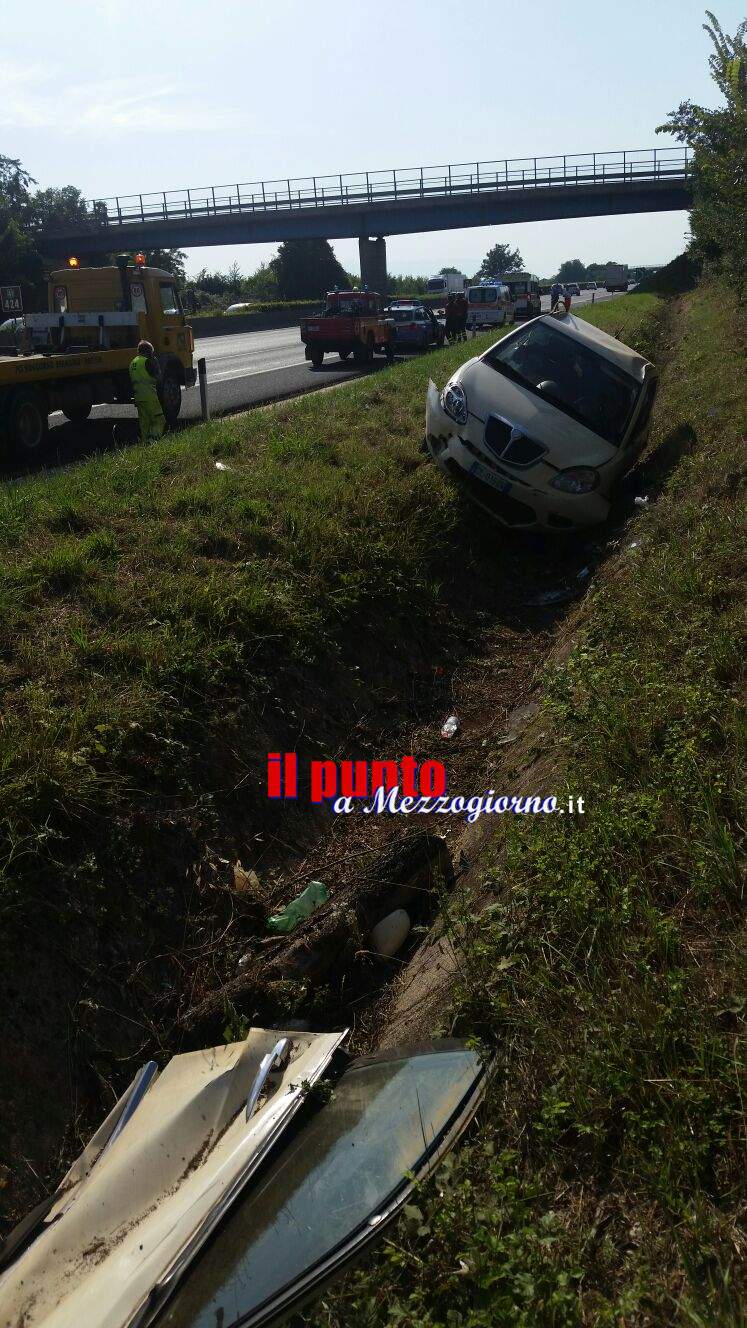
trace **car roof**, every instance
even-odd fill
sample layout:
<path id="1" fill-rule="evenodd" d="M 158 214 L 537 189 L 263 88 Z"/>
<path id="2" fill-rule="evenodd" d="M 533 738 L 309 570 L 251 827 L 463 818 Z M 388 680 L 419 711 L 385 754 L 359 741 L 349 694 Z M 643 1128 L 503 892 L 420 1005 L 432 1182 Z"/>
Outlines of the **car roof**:
<path id="1" fill-rule="evenodd" d="M 638 381 L 643 381 L 646 366 L 649 362 L 625 344 L 583 319 L 579 319 L 568 313 L 561 316 L 550 314 L 540 315 L 541 320 L 559 331 L 580 341 L 605 358 L 616 364 Z"/>

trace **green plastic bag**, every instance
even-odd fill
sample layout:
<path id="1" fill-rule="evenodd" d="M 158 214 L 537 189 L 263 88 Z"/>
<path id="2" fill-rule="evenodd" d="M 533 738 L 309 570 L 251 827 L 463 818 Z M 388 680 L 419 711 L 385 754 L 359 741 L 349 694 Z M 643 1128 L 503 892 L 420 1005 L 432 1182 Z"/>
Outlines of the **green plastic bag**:
<path id="1" fill-rule="evenodd" d="M 267 929 L 276 934 L 286 934 L 290 932 L 301 922 L 307 919 L 320 905 L 329 899 L 329 891 L 322 881 L 313 880 L 301 893 L 298 897 L 286 906 L 280 913 L 270 916 L 267 922 Z"/>

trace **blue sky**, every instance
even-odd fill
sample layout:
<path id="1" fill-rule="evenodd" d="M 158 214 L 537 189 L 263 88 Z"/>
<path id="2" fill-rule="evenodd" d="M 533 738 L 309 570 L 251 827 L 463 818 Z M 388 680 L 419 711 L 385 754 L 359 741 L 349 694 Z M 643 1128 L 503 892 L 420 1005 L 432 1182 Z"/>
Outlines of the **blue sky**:
<path id="1" fill-rule="evenodd" d="M 129 0 L 35 0 L 34 6 L 3 6 L 3 75 L 0 102 L 0 153 L 21 159 L 42 186 L 75 184 L 89 197 L 309 174 L 667 145 L 653 129 L 684 98 L 713 105 L 719 100 L 706 65 L 711 43 L 701 28 L 705 9 L 698 0 L 512 0 L 314 0 L 228 0 L 133 3 Z M 428 274 L 449 263 L 471 274 L 496 239 L 518 245 L 530 270 L 549 275 L 564 258 L 662 263 L 681 250 L 687 227 L 685 212 L 539 223 L 389 238 L 389 270 Z M 187 269 L 225 267 L 235 259 L 248 272 L 272 255 L 275 245 L 190 250 Z M 731 33 L 744 15 L 743 0 L 714 0 L 722 26 Z M 343 264 L 357 271 L 357 242 L 340 240 L 334 246 Z"/>

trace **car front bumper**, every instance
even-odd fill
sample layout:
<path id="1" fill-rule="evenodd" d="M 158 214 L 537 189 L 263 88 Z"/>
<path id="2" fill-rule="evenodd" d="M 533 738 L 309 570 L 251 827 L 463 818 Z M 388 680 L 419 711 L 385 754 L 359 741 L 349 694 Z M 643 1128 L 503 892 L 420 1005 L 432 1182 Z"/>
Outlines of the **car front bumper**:
<path id="1" fill-rule="evenodd" d="M 549 481 L 558 470 L 542 462 L 520 474 L 507 464 L 499 464 L 475 440 L 476 431 L 482 434 L 482 424 L 470 416 L 465 425 L 458 425 L 442 408 L 438 391 L 431 381 L 427 392 L 425 441 L 429 453 L 444 475 L 464 489 L 475 502 L 505 525 L 530 529 L 539 528 L 557 532 L 581 528 L 603 522 L 609 514 L 610 500 L 598 489 L 590 493 L 579 495 L 564 493 L 551 487 Z"/>

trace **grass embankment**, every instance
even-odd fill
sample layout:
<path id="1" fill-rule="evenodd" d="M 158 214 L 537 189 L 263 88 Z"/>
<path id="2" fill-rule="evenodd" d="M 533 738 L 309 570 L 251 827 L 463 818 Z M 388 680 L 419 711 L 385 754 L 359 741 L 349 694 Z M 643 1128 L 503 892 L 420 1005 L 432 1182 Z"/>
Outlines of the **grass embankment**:
<path id="1" fill-rule="evenodd" d="M 210 941 L 226 897 L 198 887 L 193 870 L 207 845 L 252 864 L 252 846 L 269 824 L 286 844 L 299 845 L 304 808 L 280 814 L 263 794 L 264 764 L 268 749 L 332 755 L 378 701 L 388 731 L 407 705 L 406 665 L 457 658 L 470 648 L 470 605 L 503 575 L 492 537 L 473 548 L 480 521 L 419 453 L 427 376 L 443 381 L 465 356 L 460 346 L 360 379 L 346 388 L 189 430 L 149 448 L 135 447 L 0 490 L 0 766 L 0 910 L 3 932 L 2 999 L 5 1059 L 15 1070 L 3 1077 L 3 1162 L 26 1150 L 36 1168 L 54 1176 L 64 1122 L 79 1115 L 79 1092 L 96 1114 L 133 1070 L 124 1058 L 151 1049 L 174 1050 L 167 1033 L 185 990 L 192 991 L 191 962 Z M 615 302 L 615 327 L 631 340 L 644 335 L 658 303 L 652 296 Z M 365 732 L 357 728 L 353 755 L 366 755 Z M 14 1203 L 12 1185 L 0 1197 Z M 41 1040 L 32 1056 L 27 1039 Z"/>
<path id="2" fill-rule="evenodd" d="M 208 843 L 251 864 L 261 831 L 281 818 L 262 793 L 266 752 L 281 749 L 331 756 L 356 722 L 388 694 L 407 698 L 406 665 L 469 649 L 464 614 L 438 602 L 452 566 L 460 517 L 459 500 L 419 452 L 428 374 L 444 380 L 465 355 L 456 347 L 373 374 L 345 388 L 188 430 L 149 448 L 134 447 L 0 488 L 0 912 L 4 961 L 0 986 L 6 1064 L 15 1069 L 2 1077 L 3 1162 L 25 1149 L 37 1171 L 47 1167 L 69 1116 L 77 1117 L 80 1080 L 96 1114 L 132 1070 L 121 1061 L 146 1039 L 157 1048 L 179 999 L 179 973 L 158 959 L 166 950 L 188 961 L 205 945 L 226 898 L 197 888 L 192 870 Z M 290 810 L 279 838 L 297 847 L 302 830 Z M 468 539 L 459 548 L 466 577 L 473 562 Z M 18 1202 L 11 1185 L 0 1192 L 0 1201 Z M 354 754 L 367 750 L 359 732 Z M 31 1055 L 28 1038 L 43 1042 Z"/>
<path id="3" fill-rule="evenodd" d="M 326 1325 L 492 1328 L 497 1324 L 721 1325 L 743 1323 L 745 1127 L 738 1036 L 744 1010 L 744 912 L 738 862 L 740 755 L 737 690 L 744 649 L 742 507 L 746 424 L 744 315 L 726 291 L 702 289 L 687 297 L 676 314 L 674 347 L 663 377 L 646 466 L 650 505 L 631 525 L 574 622 L 571 653 L 558 654 L 546 677 L 540 778 L 586 798 L 586 815 L 501 827 L 484 866 L 496 900 L 488 912 L 473 917 L 467 900 L 449 907 L 449 922 L 464 957 L 453 1018 L 459 1031 L 487 1038 L 498 1047 L 499 1070 L 494 1092 L 471 1139 L 416 1199 L 373 1267 L 353 1277 L 313 1322 Z M 610 328 L 632 305 L 615 301 L 590 315 Z"/>

